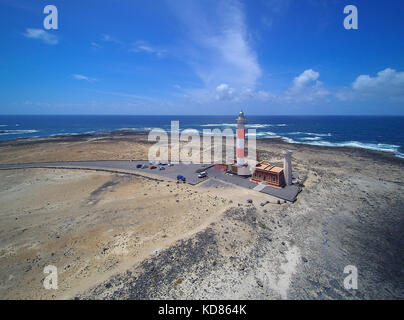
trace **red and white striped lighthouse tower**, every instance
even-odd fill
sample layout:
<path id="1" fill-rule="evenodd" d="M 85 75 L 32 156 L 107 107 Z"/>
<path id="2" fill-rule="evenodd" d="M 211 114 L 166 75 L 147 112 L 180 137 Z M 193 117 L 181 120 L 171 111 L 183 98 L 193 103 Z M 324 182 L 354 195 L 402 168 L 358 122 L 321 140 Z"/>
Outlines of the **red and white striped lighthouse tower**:
<path id="1" fill-rule="evenodd" d="M 237 130 L 236 147 L 237 166 L 242 166 L 246 163 L 245 158 L 245 128 L 246 120 L 243 111 L 240 111 L 239 115 L 237 119 Z"/>

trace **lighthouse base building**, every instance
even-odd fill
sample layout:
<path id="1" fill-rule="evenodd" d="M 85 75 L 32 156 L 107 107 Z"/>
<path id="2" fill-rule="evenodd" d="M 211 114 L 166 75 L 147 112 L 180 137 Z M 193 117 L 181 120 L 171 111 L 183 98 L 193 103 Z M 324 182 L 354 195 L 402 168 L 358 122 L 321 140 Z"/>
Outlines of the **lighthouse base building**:
<path id="1" fill-rule="evenodd" d="M 273 165 L 266 161 L 262 161 L 256 165 L 256 167 L 251 177 L 252 181 L 273 186 L 279 187 L 283 187 L 286 185 L 285 180 L 284 172 L 284 168 L 276 165 Z"/>

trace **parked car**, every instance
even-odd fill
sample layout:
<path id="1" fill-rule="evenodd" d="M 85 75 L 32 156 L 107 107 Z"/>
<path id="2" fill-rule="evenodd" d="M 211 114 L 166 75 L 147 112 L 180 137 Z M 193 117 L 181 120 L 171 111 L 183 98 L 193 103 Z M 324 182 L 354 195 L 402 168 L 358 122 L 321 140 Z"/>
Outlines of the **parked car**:
<path id="1" fill-rule="evenodd" d="M 159 170 L 165 170 L 165 167 L 161 166 L 159 166 Z"/>
<path id="2" fill-rule="evenodd" d="M 186 178 L 182 175 L 178 174 L 180 175 L 177 175 L 177 180 L 182 180 L 180 181 L 186 182 Z"/>
<path id="3" fill-rule="evenodd" d="M 136 168 L 142 168 L 143 165 L 142 164 L 138 164 L 137 163 Z"/>
<path id="4" fill-rule="evenodd" d="M 150 167 L 149 166 L 145 164 L 144 164 L 140 167 L 143 169 Z"/>
<path id="5" fill-rule="evenodd" d="M 149 169 L 156 169 L 158 167 L 154 165 L 153 165 L 149 167 L 151 168 Z"/>
<path id="6" fill-rule="evenodd" d="M 170 167 L 175 165 L 171 164 L 173 163 L 168 163 L 168 167 L 169 165 Z"/>
<path id="7" fill-rule="evenodd" d="M 203 178 L 207 177 L 207 173 L 204 171 L 202 172 L 200 172 L 198 176 L 198 178 Z"/>

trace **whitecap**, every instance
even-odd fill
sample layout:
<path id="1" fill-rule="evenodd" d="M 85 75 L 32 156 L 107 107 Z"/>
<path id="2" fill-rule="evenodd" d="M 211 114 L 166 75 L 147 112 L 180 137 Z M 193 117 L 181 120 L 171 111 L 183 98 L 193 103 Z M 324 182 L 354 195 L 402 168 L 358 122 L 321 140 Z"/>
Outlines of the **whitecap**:
<path id="1" fill-rule="evenodd" d="M 306 137 L 298 138 L 299 140 L 306 141 L 317 141 L 322 139 L 318 136 L 315 137 Z"/>
<path id="2" fill-rule="evenodd" d="M 397 157 L 404 158 L 404 154 L 399 152 L 398 150 L 400 147 L 399 145 L 379 143 L 376 144 L 372 143 L 365 143 L 357 141 L 330 142 L 322 140 L 316 141 L 297 141 L 287 137 L 282 137 L 282 141 L 283 140 L 289 143 L 298 144 L 303 144 L 319 146 L 336 147 L 348 147 L 359 148 L 377 151 L 381 151 L 395 154 Z M 299 139 L 304 139 L 303 137 Z"/>
<path id="3" fill-rule="evenodd" d="M 0 130 L 0 134 L 4 135 L 15 134 L 19 134 L 34 133 L 39 131 L 37 130 Z"/>
<path id="4" fill-rule="evenodd" d="M 248 128 L 262 128 L 278 126 L 286 126 L 286 124 L 246 124 L 245 127 Z M 202 127 L 237 127 L 237 123 L 223 123 L 219 124 L 204 124 L 200 126 Z"/>
<path id="5" fill-rule="evenodd" d="M 238 125 L 234 123 L 233 124 L 229 123 L 223 123 L 221 124 L 204 124 L 200 126 L 205 127 L 219 127 L 226 126 L 235 127 Z"/>
<path id="6" fill-rule="evenodd" d="M 318 133 L 306 132 L 302 132 L 298 131 L 296 132 L 291 132 L 286 134 L 291 135 L 305 135 L 321 137 L 328 137 L 333 135 L 330 133 Z"/>

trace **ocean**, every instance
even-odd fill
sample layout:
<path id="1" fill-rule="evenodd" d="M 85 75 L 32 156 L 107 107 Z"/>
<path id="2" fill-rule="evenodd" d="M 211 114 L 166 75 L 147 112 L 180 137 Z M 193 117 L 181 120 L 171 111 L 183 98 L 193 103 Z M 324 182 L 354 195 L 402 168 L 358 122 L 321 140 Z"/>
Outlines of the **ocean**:
<path id="1" fill-rule="evenodd" d="M 246 114 L 247 122 L 246 129 L 256 129 L 256 138 L 279 138 L 289 143 L 297 143 L 333 147 L 346 146 L 376 150 L 392 153 L 398 157 L 404 158 L 404 116 L 255 116 Z M 154 128 L 169 130 L 172 120 L 179 120 L 180 130 L 193 128 L 200 132 L 204 129 L 212 129 L 217 128 L 222 130 L 228 128 L 235 130 L 236 126 L 235 119 L 237 115 L 231 116 L 139 116 L 113 115 L 38 115 L 10 116 L 0 116 L 0 140 L 10 140 L 21 138 L 46 137 L 64 135 L 91 134 L 93 135 L 104 134 L 115 131 L 124 131 L 147 132 Z"/>

